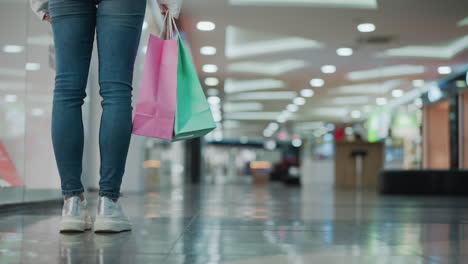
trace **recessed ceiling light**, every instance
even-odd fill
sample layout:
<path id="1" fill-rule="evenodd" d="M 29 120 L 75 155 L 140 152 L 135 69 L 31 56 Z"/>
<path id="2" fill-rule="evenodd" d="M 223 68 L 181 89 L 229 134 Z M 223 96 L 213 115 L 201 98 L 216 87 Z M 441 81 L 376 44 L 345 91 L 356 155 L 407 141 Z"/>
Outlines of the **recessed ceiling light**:
<path id="1" fill-rule="evenodd" d="M 213 31 L 216 27 L 215 23 L 214 23 L 210 21 L 201 21 L 197 23 L 197 29 L 201 31 Z"/>
<path id="2" fill-rule="evenodd" d="M 24 46 L 16 45 L 6 45 L 4 46 L 3 47 L 3 52 L 8 53 L 19 53 L 23 51 L 24 50 Z"/>
<path id="3" fill-rule="evenodd" d="M 324 86 L 325 82 L 323 79 L 317 78 L 313 78 L 315 79 L 310 80 L 310 85 L 313 87 L 320 87 Z"/>
<path id="4" fill-rule="evenodd" d="M 208 73 L 215 73 L 219 70 L 218 69 L 217 65 L 211 64 L 204 64 L 202 68 L 203 72 Z"/>
<path id="5" fill-rule="evenodd" d="M 306 102 L 305 98 L 301 97 L 297 97 L 293 99 L 293 103 L 297 105 L 304 105 Z"/>
<path id="6" fill-rule="evenodd" d="M 399 89 L 394 89 L 392 92 L 392 96 L 396 98 L 403 96 L 404 93 L 403 90 Z"/>
<path id="7" fill-rule="evenodd" d="M 336 49 L 338 50 L 336 51 L 339 56 L 349 56 L 353 55 L 353 49 L 349 48 L 338 48 L 340 49 Z"/>
<path id="8" fill-rule="evenodd" d="M 200 52 L 202 55 L 206 55 L 210 56 L 211 55 L 215 55 L 217 51 L 217 50 L 215 47 L 211 46 L 205 46 L 200 48 Z"/>
<path id="9" fill-rule="evenodd" d="M 219 83 L 219 79 L 215 77 L 209 77 L 205 79 L 205 84 L 208 86 L 217 86 Z"/>
<path id="10" fill-rule="evenodd" d="M 321 71 L 326 74 L 331 74 L 336 72 L 336 66 L 332 65 L 325 65 L 321 67 Z"/>
<path id="11" fill-rule="evenodd" d="M 387 104 L 387 99 L 382 97 L 380 97 L 376 99 L 376 104 L 380 106 Z"/>
<path id="12" fill-rule="evenodd" d="M 362 23 L 357 26 L 358 31 L 365 33 L 372 32 L 374 32 L 376 30 L 376 26 L 374 24 L 370 23 Z"/>
<path id="13" fill-rule="evenodd" d="M 441 74 L 446 75 L 452 73 L 452 70 L 450 66 L 442 66 L 438 67 L 438 73 Z"/>
<path id="14" fill-rule="evenodd" d="M 412 85 L 415 87 L 421 87 L 425 85 L 425 81 L 423 80 L 417 79 L 412 81 Z"/>
<path id="15" fill-rule="evenodd" d="M 307 97 L 312 97 L 314 95 L 314 91 L 311 89 L 302 89 L 300 93 L 302 95 L 300 96 Z"/>
<path id="16" fill-rule="evenodd" d="M 355 119 L 359 119 L 361 116 L 361 112 L 358 110 L 353 110 L 351 113 L 351 117 Z"/>
<path id="17" fill-rule="evenodd" d="M 297 105 L 293 104 L 289 104 L 287 107 L 287 110 L 290 112 L 297 112 L 299 108 Z"/>
<path id="18" fill-rule="evenodd" d="M 25 68 L 26 70 L 31 71 L 35 71 L 40 70 L 40 64 L 38 63 L 28 62 L 27 64 L 26 62 Z"/>
<path id="19" fill-rule="evenodd" d="M 209 104 L 218 104 L 222 101 L 221 100 L 218 96 L 212 96 L 208 97 L 208 100 Z"/>

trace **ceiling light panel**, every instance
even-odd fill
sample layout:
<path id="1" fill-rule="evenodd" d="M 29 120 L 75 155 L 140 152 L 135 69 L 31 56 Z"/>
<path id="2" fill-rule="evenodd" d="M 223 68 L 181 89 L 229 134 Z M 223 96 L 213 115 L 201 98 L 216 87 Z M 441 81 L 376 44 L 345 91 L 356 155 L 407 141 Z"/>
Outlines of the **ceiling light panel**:
<path id="1" fill-rule="evenodd" d="M 347 78 L 352 81 L 357 81 L 374 79 L 399 76 L 414 75 L 425 73 L 426 69 L 423 65 L 396 65 L 394 66 L 383 67 L 369 70 L 351 72 L 347 74 Z"/>
<path id="2" fill-rule="evenodd" d="M 230 93 L 235 93 L 242 92 L 259 90 L 280 89 L 286 87 L 283 81 L 272 79 L 268 79 L 246 80 L 240 80 L 227 78 L 225 82 L 225 92 L 229 94 Z"/>
<path id="3" fill-rule="evenodd" d="M 382 56 L 397 57 L 419 57 L 423 58 L 446 59 L 450 59 L 454 57 L 463 51 L 468 48 L 468 35 L 451 42 L 447 45 L 443 46 L 407 46 L 399 48 L 391 49 L 387 50 L 383 52 Z"/>
<path id="4" fill-rule="evenodd" d="M 226 48 L 225 52 L 226 56 L 231 59 L 236 58 L 249 57 L 259 55 L 289 51 L 301 49 L 313 49 L 322 48 L 323 44 L 317 41 L 298 37 L 292 37 L 274 34 L 267 34 L 264 32 L 259 33 L 259 32 L 242 29 L 231 25 L 228 25 L 226 29 Z M 260 40 L 255 37 L 259 35 L 263 37 Z"/>
<path id="5" fill-rule="evenodd" d="M 336 97 L 332 99 L 333 104 L 342 105 L 361 104 L 365 104 L 369 103 L 369 97 L 365 96 L 350 96 L 348 97 Z"/>
<path id="6" fill-rule="evenodd" d="M 288 1 L 282 0 L 231 0 L 228 2 L 232 5 L 243 6 L 295 6 L 316 7 L 339 8 L 369 9 L 377 9 L 378 5 L 377 0 L 286 0 Z"/>
<path id="7" fill-rule="evenodd" d="M 382 83 L 368 83 L 352 85 L 343 86 L 332 89 L 330 89 L 330 94 L 381 94 L 389 92 L 389 91 L 398 87 L 402 85 L 402 81 L 398 80 L 393 80 Z"/>
<path id="8" fill-rule="evenodd" d="M 361 32 L 365 33 L 374 32 L 376 30 L 376 26 L 374 24 L 370 23 L 362 23 L 364 24 L 359 24 L 357 27 L 358 31 Z"/>
<path id="9" fill-rule="evenodd" d="M 241 112 L 239 113 L 225 113 L 224 116 L 225 119 L 234 120 L 276 120 L 276 119 L 280 113 L 276 112 Z"/>
<path id="10" fill-rule="evenodd" d="M 281 60 L 283 61 L 271 62 L 266 62 L 268 63 L 251 61 L 232 63 L 228 65 L 228 72 L 250 73 L 254 73 L 274 76 L 282 74 L 299 69 L 306 67 L 306 62 L 301 60 Z"/>
<path id="11" fill-rule="evenodd" d="M 240 103 L 236 103 L 228 102 L 223 104 L 223 108 L 224 112 L 233 112 L 252 111 L 259 111 L 263 110 L 263 104 L 255 102 Z"/>
<path id="12" fill-rule="evenodd" d="M 349 113 L 348 109 L 343 107 L 319 107 L 312 109 L 309 113 L 312 115 L 318 116 L 335 117 L 343 117 Z"/>
<path id="13" fill-rule="evenodd" d="M 216 54 L 217 50 L 215 47 L 211 46 L 205 46 L 200 48 L 200 53 L 203 55 L 211 56 Z"/>
<path id="14" fill-rule="evenodd" d="M 240 93 L 228 96 L 227 99 L 232 101 L 239 100 L 290 100 L 296 97 L 297 96 L 296 92 L 288 91 L 283 91 L 279 92 L 258 92 Z"/>

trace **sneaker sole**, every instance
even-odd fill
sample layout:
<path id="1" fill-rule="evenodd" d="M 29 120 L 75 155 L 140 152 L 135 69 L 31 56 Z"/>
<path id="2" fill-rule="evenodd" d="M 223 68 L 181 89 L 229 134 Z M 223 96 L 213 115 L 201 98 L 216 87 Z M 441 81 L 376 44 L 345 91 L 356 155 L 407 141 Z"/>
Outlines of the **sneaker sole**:
<path id="1" fill-rule="evenodd" d="M 97 219 L 94 224 L 94 232 L 97 233 L 116 233 L 126 231 L 130 231 L 132 228 L 130 223 L 122 222 L 99 220 Z"/>
<path id="2" fill-rule="evenodd" d="M 60 225 L 60 232 L 64 233 L 67 232 L 84 232 L 84 231 L 92 229 L 92 224 L 90 223 L 80 222 L 66 221 L 62 221 Z"/>

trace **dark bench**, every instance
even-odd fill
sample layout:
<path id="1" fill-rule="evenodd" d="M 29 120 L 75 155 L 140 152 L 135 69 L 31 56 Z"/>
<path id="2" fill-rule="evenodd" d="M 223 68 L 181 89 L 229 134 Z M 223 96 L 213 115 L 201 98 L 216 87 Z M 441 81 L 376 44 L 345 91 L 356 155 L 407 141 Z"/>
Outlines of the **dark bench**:
<path id="1" fill-rule="evenodd" d="M 380 172 L 379 183 L 379 190 L 381 194 L 403 194 L 426 195 L 468 195 L 468 170 L 383 170 Z"/>

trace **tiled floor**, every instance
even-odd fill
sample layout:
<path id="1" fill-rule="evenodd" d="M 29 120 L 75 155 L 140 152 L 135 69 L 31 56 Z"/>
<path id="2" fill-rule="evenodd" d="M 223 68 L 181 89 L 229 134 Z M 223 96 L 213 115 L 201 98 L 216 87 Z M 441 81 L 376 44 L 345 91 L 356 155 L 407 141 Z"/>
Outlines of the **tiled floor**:
<path id="1" fill-rule="evenodd" d="M 61 209 L 59 205 L 31 208 L 15 212 L 0 212 L 0 263 L 158 263 L 213 264 L 217 263 L 234 264 L 281 264 L 286 263 L 309 264 L 333 264 L 337 263 L 354 264 L 455 264 L 468 263 L 468 199 L 448 197 L 381 197 L 371 192 L 358 193 L 333 190 L 319 186 L 309 186 L 301 189 L 274 184 L 257 186 L 242 184 L 195 186 L 177 189 L 164 190 L 143 196 L 131 195 L 121 199 L 125 210 L 134 223 L 134 231 L 111 235 L 96 234 L 89 232 L 78 234 L 59 234 L 57 228 Z M 95 193 L 89 196 L 92 213 L 96 208 Z"/>

